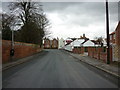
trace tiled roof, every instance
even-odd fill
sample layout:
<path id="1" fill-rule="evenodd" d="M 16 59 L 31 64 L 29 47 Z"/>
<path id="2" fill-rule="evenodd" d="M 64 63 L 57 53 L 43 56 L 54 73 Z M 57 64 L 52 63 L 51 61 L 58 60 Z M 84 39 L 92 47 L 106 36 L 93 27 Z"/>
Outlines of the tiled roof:
<path id="1" fill-rule="evenodd" d="M 115 34 L 115 33 L 115 31 L 110 34 L 111 35 Z"/>

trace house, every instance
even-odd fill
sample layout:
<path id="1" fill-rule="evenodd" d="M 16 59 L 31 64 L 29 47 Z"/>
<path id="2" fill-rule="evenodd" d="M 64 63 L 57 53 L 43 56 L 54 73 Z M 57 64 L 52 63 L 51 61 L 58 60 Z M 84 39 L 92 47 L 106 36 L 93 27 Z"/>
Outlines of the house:
<path id="1" fill-rule="evenodd" d="M 70 38 L 68 38 L 64 41 L 65 45 L 70 44 L 73 40 Z"/>
<path id="2" fill-rule="evenodd" d="M 116 28 L 115 32 L 116 36 L 115 34 L 116 37 L 116 40 L 115 41 L 116 45 L 120 46 L 120 20 Z"/>
<path id="3" fill-rule="evenodd" d="M 80 45 L 83 47 L 84 47 L 84 52 L 88 52 L 88 48 L 93 47 L 95 47 L 94 41 L 93 43 L 91 40 L 88 40 L 84 42 Z"/>
<path id="4" fill-rule="evenodd" d="M 65 49 L 65 50 L 70 51 L 74 53 L 76 53 L 83 54 L 84 52 L 84 48 L 82 44 L 84 43 L 87 44 L 84 42 L 88 41 L 89 42 L 88 40 L 90 39 L 86 37 L 84 33 L 82 37 L 81 35 L 80 38 L 69 38 L 69 42 L 67 44 L 66 42 Z M 94 44 L 92 41 L 91 42 Z"/>
<path id="5" fill-rule="evenodd" d="M 64 47 L 65 50 L 73 52 L 72 51 L 73 49 L 71 44 L 66 44 Z"/>
<path id="6" fill-rule="evenodd" d="M 58 39 L 53 38 L 55 39 L 51 40 L 52 43 L 51 48 L 54 49 L 58 49 Z"/>
<path id="7" fill-rule="evenodd" d="M 96 45 L 90 40 L 88 40 L 84 42 L 81 44 L 83 47 L 94 47 Z"/>
<path id="8" fill-rule="evenodd" d="M 44 45 L 44 49 L 58 49 L 58 39 L 55 39 L 55 38 L 52 40 L 51 40 L 47 38 L 45 38 L 43 42 L 44 42 L 43 47 Z"/>
<path id="9" fill-rule="evenodd" d="M 117 26 L 113 34 L 112 32 L 110 35 L 112 37 L 113 35 L 112 42 L 111 40 L 112 46 L 111 44 L 112 48 L 112 60 L 115 61 L 119 61 L 120 63 L 120 21 L 119 21 Z"/>
<path id="10" fill-rule="evenodd" d="M 82 54 L 84 53 L 84 48 L 82 47 L 82 43 L 85 42 L 85 39 L 76 39 L 75 41 L 70 44 L 72 44 L 73 52 L 73 53 L 77 53 Z"/>
<path id="11" fill-rule="evenodd" d="M 120 62 L 120 21 L 119 21 L 117 26 L 115 30 L 115 31 L 110 34 L 110 53 L 109 51 L 110 55 L 110 62 L 114 62 L 115 61 Z M 107 44 L 105 38 L 103 41 L 103 45 L 104 47 L 90 48 L 89 47 L 88 54 L 89 56 L 94 58 L 102 60 L 106 62 L 107 60 L 107 49 L 106 48 Z"/>
<path id="12" fill-rule="evenodd" d="M 83 39 L 77 39 L 75 40 L 69 44 L 65 45 L 65 50 L 72 51 L 74 53 L 83 53 L 83 51 L 81 45 L 85 40 Z"/>
<path id="13" fill-rule="evenodd" d="M 86 40 L 82 39 L 77 39 L 72 42 L 71 43 L 71 44 L 73 48 L 76 47 L 81 47 L 81 44 Z"/>
<path id="14" fill-rule="evenodd" d="M 51 41 L 47 38 L 46 37 L 43 41 L 44 50 L 45 49 L 50 49 L 51 47 Z"/>

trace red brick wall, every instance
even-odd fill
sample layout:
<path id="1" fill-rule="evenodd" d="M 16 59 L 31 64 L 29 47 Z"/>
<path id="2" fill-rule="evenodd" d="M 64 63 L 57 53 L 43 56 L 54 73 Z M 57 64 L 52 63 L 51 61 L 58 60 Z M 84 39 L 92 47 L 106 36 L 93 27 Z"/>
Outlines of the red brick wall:
<path id="1" fill-rule="evenodd" d="M 2 40 L 2 61 L 3 63 L 8 61 L 10 58 L 10 52 L 11 46 L 11 42 L 9 41 Z"/>
<path id="2" fill-rule="evenodd" d="M 104 48 L 98 47 L 100 48 L 90 47 L 92 48 L 88 48 L 88 56 L 92 57 L 93 58 L 100 60 L 103 60 L 105 63 L 107 59 L 107 54 L 108 53 L 104 52 L 103 51 Z M 112 48 L 110 48 L 110 60 L 112 63 Z"/>
<path id="3" fill-rule="evenodd" d="M 88 56 L 92 57 L 93 59 L 94 55 L 94 51 L 95 49 L 91 47 L 89 47 L 88 50 Z"/>
<path id="4" fill-rule="evenodd" d="M 100 52 L 100 60 L 103 60 L 105 63 L 107 59 L 107 53 L 103 52 Z"/>
<path id="5" fill-rule="evenodd" d="M 15 52 L 13 58 L 14 60 L 29 56 L 33 54 L 41 51 L 41 49 L 39 45 L 25 43 L 17 42 L 15 42 L 14 48 Z M 11 48 L 11 41 L 3 40 L 2 40 L 2 62 L 5 63 L 11 60 L 10 52 Z"/>
<path id="6" fill-rule="evenodd" d="M 84 48 L 82 47 L 78 48 L 74 48 L 72 52 L 75 53 L 79 54 L 83 54 L 84 52 Z"/>

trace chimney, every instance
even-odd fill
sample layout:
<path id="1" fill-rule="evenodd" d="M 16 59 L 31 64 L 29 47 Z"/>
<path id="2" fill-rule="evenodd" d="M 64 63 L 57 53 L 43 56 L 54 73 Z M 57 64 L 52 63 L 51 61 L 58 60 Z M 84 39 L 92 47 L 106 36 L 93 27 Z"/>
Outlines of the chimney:
<path id="1" fill-rule="evenodd" d="M 83 34 L 83 38 L 85 38 L 85 34 Z"/>

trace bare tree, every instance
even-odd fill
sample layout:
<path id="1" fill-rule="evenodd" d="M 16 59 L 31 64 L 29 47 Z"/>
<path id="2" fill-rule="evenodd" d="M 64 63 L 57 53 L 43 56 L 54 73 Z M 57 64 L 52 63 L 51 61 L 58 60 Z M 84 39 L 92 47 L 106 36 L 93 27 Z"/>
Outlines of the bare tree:
<path id="1" fill-rule="evenodd" d="M 23 0 L 19 1 L 21 2 L 14 2 L 10 3 L 9 7 L 13 14 L 17 14 L 15 15 L 19 18 L 17 19 L 20 19 L 23 24 L 23 26 L 21 28 L 20 33 L 22 34 L 19 34 L 21 38 L 20 37 L 20 41 L 31 43 L 40 43 L 38 44 L 42 45 L 42 38 L 45 36 L 46 32 L 47 29 L 50 24 L 48 19 L 47 19 L 45 14 L 44 13 L 42 9 L 42 5 L 39 5 L 41 4 L 35 2 L 31 2 L 31 0 L 27 0 L 29 1 L 27 2 Z"/>
<path id="2" fill-rule="evenodd" d="M 9 9 L 12 11 L 10 12 L 17 15 L 20 20 L 21 18 L 21 20 L 23 23 L 24 24 L 28 23 L 29 19 L 30 18 L 34 15 L 33 14 L 37 13 L 41 14 L 39 13 L 43 12 L 41 5 L 35 2 L 31 2 L 31 0 L 27 0 L 29 1 L 27 3 L 26 0 L 20 0 L 17 2 L 11 2 L 9 5 Z"/>
<path id="3" fill-rule="evenodd" d="M 104 41 L 102 36 L 100 37 L 95 37 L 95 42 L 96 40 L 97 44 L 101 44 L 99 45 L 103 46 L 103 41 Z"/>
<path id="4" fill-rule="evenodd" d="M 15 20 L 15 16 L 13 15 L 9 15 L 4 13 L 3 15 L 2 13 L 2 39 L 7 40 L 11 40 L 11 28 L 13 25 Z"/>

